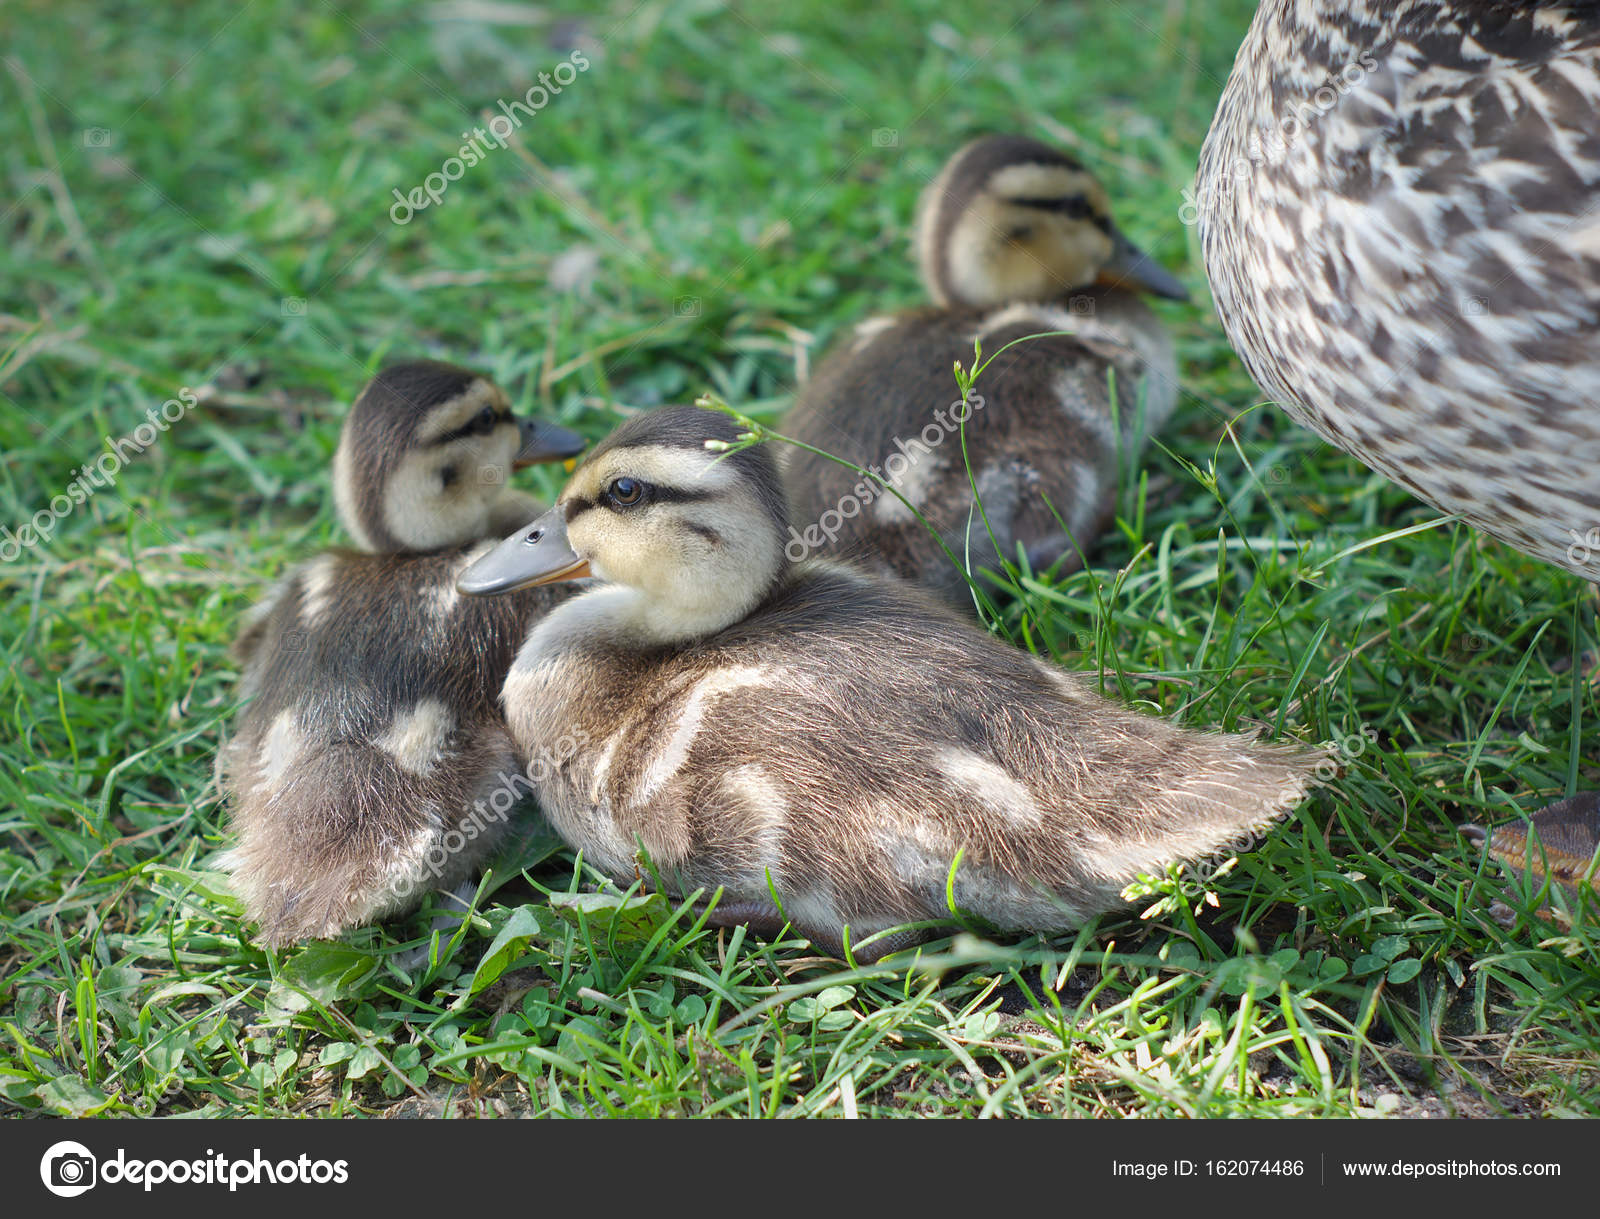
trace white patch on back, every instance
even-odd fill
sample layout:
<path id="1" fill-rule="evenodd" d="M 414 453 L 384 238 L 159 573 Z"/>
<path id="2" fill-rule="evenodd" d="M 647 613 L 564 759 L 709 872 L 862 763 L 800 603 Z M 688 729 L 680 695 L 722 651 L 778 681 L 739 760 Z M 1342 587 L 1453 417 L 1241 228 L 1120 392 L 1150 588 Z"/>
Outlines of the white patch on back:
<path id="1" fill-rule="evenodd" d="M 607 740 L 594 764 L 590 787 L 590 798 L 597 806 L 601 803 L 603 786 L 616 750 L 626 730 L 615 732 Z"/>
<path id="2" fill-rule="evenodd" d="M 709 703 L 720 696 L 745 688 L 767 684 L 771 670 L 761 666 L 737 666 L 713 671 L 698 681 L 687 697 L 666 745 L 649 764 L 631 798 L 631 804 L 643 805 L 649 802 L 666 782 L 681 769 L 698 734 Z"/>
<path id="3" fill-rule="evenodd" d="M 280 713 L 273 721 L 263 740 L 258 756 L 259 780 L 255 786 L 256 790 L 275 788 L 298 759 L 304 747 L 304 737 L 299 728 L 292 709 Z"/>
<path id="4" fill-rule="evenodd" d="M 1042 814 L 1029 790 L 1002 767 L 972 751 L 947 747 L 938 752 L 937 761 L 944 775 L 956 789 L 971 796 L 985 807 L 1003 816 L 1007 821 L 1026 826 L 1039 826 L 1042 822 Z"/>
<path id="5" fill-rule="evenodd" d="M 452 566 L 443 582 L 430 591 L 433 611 L 441 619 L 448 618 L 454 611 L 461 598 L 456 586 L 457 579 L 470 565 L 489 552 L 497 543 L 493 541 L 483 541 L 463 552 Z"/>
<path id="6" fill-rule="evenodd" d="M 328 611 L 338 586 L 338 561 L 336 557 L 329 555 L 318 558 L 307 565 L 301 578 L 302 600 L 301 621 L 308 627 L 318 626 Z"/>
<path id="7" fill-rule="evenodd" d="M 435 699 L 426 698 L 419 701 L 410 711 L 397 714 L 389 729 L 373 743 L 390 754 L 402 769 L 413 775 L 426 776 L 438 765 L 455 724 L 453 716 L 443 703 Z"/>
<path id="8" fill-rule="evenodd" d="M 904 463 L 896 476 L 889 476 L 888 457 L 884 459 L 885 482 L 918 509 L 923 508 L 933 487 L 945 470 L 945 462 L 937 451 L 925 445 L 918 434 L 905 439 L 906 451 L 903 455 L 897 446 L 889 456 L 901 458 Z M 917 520 L 912 511 L 894 495 L 882 490 L 876 497 L 873 507 L 874 517 L 886 524 L 905 524 Z M 959 455 L 959 441 L 950 436 L 951 441 Z"/>
<path id="9" fill-rule="evenodd" d="M 722 776 L 721 784 L 728 795 L 738 801 L 741 825 L 748 837 L 758 845 L 757 865 L 761 873 L 770 873 L 776 886 L 782 887 L 781 849 L 788 816 L 788 806 L 781 783 L 761 765 L 752 763 L 735 768 Z M 757 874 L 764 885 L 765 876 Z"/>
<path id="10" fill-rule="evenodd" d="M 894 327 L 899 319 L 893 315 L 880 315 L 865 319 L 853 328 L 850 354 L 855 354 L 884 332 Z"/>
<path id="11" fill-rule="evenodd" d="M 1022 302 L 1008 305 L 984 317 L 972 335 L 974 340 L 990 340 L 996 332 L 1015 326 L 1027 326 L 1032 333 L 1048 333 L 1062 331 L 1074 334 L 1082 332 L 1087 325 L 1092 325 L 1092 316 L 1077 315 L 1064 308 L 1043 303 Z M 992 344 L 986 342 L 985 350 Z"/>

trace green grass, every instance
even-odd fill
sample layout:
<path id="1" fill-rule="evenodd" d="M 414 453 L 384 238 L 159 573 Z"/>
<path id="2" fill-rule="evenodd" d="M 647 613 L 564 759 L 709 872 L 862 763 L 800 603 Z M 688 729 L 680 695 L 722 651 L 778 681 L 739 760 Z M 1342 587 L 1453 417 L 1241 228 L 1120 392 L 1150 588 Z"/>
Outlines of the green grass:
<path id="1" fill-rule="evenodd" d="M 1260 404 L 1204 300 L 1194 236 L 1177 211 L 1250 4 L 784 6 L 654 3 L 485 27 L 450 4 L 70 6 L 35 0 L 9 12 L 0 293 L 0 524 L 16 528 L 163 400 L 202 386 L 201 402 L 36 548 L 0 568 L 5 593 L 0 751 L 0 1094 L 12 1112 L 274 1114 L 424 1113 L 1301 1115 L 1388 1112 L 1599 1114 L 1600 976 L 1592 909 L 1566 929 L 1453 831 L 1457 822 L 1505 819 L 1600 779 L 1593 591 L 1456 525 L 1413 530 L 1437 515 Z M 854 970 L 788 942 L 706 931 L 656 898 L 620 907 L 548 896 L 593 889 L 570 855 L 532 832 L 485 883 L 477 915 L 412 974 L 396 958 L 428 935 L 429 914 L 278 955 L 255 948 L 210 866 L 226 822 L 209 779 L 235 676 L 224 651 L 240 614 L 287 564 L 337 539 L 326 476 L 345 402 L 386 356 L 423 352 L 486 368 L 529 406 L 599 437 L 626 411 L 710 392 L 775 421 L 806 360 L 856 317 L 917 298 L 904 236 L 916 192 L 958 142 L 983 128 L 1065 139 L 1105 177 L 1124 227 L 1202 294 L 1197 306 L 1168 308 L 1189 393 L 1085 572 L 1025 579 L 998 627 L 1074 669 L 1104 668 L 1109 691 L 1188 722 L 1348 742 L 1345 770 L 1254 850 L 1213 875 L 1156 884 L 1134 910 L 1053 942 L 937 941 L 916 964 Z M 577 45 L 592 67 L 523 128 L 521 148 L 495 151 L 404 227 L 389 223 L 388 205 L 454 153 L 463 131 Z M 550 287 L 551 265 L 579 266 L 586 248 L 599 259 L 592 282 Z"/>

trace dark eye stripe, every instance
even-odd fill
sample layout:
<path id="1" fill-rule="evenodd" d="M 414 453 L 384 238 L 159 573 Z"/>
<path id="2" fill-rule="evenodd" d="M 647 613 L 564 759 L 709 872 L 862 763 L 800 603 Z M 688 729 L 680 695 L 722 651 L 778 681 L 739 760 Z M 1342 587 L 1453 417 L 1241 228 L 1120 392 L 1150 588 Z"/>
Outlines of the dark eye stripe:
<path id="1" fill-rule="evenodd" d="M 650 488 L 650 498 L 656 502 L 677 503 L 687 503 L 698 502 L 716 498 L 716 493 L 708 490 L 692 490 L 672 487 L 654 486 Z"/>
<path id="2" fill-rule="evenodd" d="M 718 498 L 718 493 L 708 490 L 695 490 L 652 484 L 643 484 L 646 488 L 646 494 L 632 504 L 614 506 L 608 502 L 608 489 L 595 498 L 572 497 L 565 504 L 565 519 L 569 525 L 579 516 L 596 508 L 605 507 L 613 511 L 623 511 L 641 506 L 643 502 L 658 503 L 692 503 Z"/>
<path id="3" fill-rule="evenodd" d="M 1092 210 L 1086 196 L 1079 194 L 1069 196 L 1037 198 L 1033 197 L 1011 198 L 1006 201 L 1015 206 L 1035 210 L 1065 214 L 1073 219 L 1085 219 L 1091 215 Z"/>
<path id="4" fill-rule="evenodd" d="M 481 422 L 479 416 L 475 416 L 467 423 L 430 441 L 429 445 L 442 446 L 471 435 L 486 433 L 505 423 L 513 421 L 514 416 L 509 413 L 500 413 L 494 415 L 487 425 Z"/>

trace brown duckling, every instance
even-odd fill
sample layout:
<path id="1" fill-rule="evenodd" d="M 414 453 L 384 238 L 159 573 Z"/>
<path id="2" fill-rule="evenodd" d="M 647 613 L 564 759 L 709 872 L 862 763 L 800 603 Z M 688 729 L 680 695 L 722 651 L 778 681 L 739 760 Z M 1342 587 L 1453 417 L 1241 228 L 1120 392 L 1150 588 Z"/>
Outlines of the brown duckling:
<path id="1" fill-rule="evenodd" d="M 246 704 L 218 761 L 220 782 L 233 804 L 226 866 L 262 941 L 275 947 L 340 931 L 414 908 L 427 888 L 454 888 L 470 875 L 503 831 L 507 809 L 529 789 L 496 701 L 505 672 L 531 624 L 563 595 L 535 589 L 500 601 L 459 598 L 453 585 L 461 571 L 490 546 L 479 539 L 538 513 L 536 501 L 505 486 L 516 465 L 573 457 L 585 442 L 567 429 L 514 418 L 503 390 L 475 372 L 430 360 L 385 368 L 361 393 L 348 415 L 335 461 L 335 497 L 345 529 L 372 553 L 331 551 L 294 570 L 250 618 L 235 645 Z"/>
<path id="2" fill-rule="evenodd" d="M 581 463 L 553 509 L 465 570 L 461 592 L 494 595 L 592 575 L 600 582 L 540 619 L 517 656 L 503 689 L 509 727 L 523 756 L 540 757 L 582 741 L 568 763 L 543 775 L 536 794 L 553 825 L 589 862 L 625 885 L 647 864 L 675 896 L 722 890 L 712 921 L 776 932 L 786 922 L 832 953 L 907 922 L 952 923 L 947 883 L 959 908 L 1000 929 L 1056 932 L 1116 906 L 1135 875 L 1231 849 L 1291 810 L 1304 794 L 1320 755 L 1297 747 L 1190 729 L 1130 710 L 1098 694 L 1094 681 L 1002 644 L 915 587 L 828 560 L 788 561 L 786 499 L 774 461 L 764 447 L 738 447 L 738 428 L 724 414 L 672 407 L 626 422 Z M 856 953 L 867 960 L 923 938 L 916 928 L 878 938 Z"/>
<path id="3" fill-rule="evenodd" d="M 935 305 L 862 322 L 805 385 L 781 428 L 794 438 L 874 472 L 914 505 L 957 558 L 996 572 L 1022 548 L 1032 568 L 1069 563 L 1107 527 L 1113 514 L 1119 467 L 1170 414 L 1177 399 L 1177 368 L 1171 337 L 1137 292 L 1186 300 L 1184 286 L 1132 245 L 1113 224 L 1106 190 L 1082 164 L 1046 144 L 1021 136 L 989 136 L 962 147 L 923 193 L 915 226 L 922 280 Z M 796 525 L 789 541 L 791 559 L 815 552 L 850 558 L 917 582 L 963 606 L 972 602 L 966 582 L 934 536 L 899 499 L 845 466 L 797 449 L 787 469 Z M 975 339 L 989 358 L 970 400 L 961 402 L 951 366 L 973 367 Z M 974 510 L 974 483 L 989 526 Z M 1008 342 L 1046 334 L 1003 351 Z"/>

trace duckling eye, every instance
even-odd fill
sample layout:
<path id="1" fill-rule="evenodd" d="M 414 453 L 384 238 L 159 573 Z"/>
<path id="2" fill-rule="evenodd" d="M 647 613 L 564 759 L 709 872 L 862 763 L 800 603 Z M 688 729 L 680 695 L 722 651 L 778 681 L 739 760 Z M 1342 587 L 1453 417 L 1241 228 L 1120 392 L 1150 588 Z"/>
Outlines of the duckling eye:
<path id="1" fill-rule="evenodd" d="M 498 421 L 499 416 L 493 407 L 487 405 L 479 412 L 474 421 L 474 425 L 478 430 L 485 431 L 492 430 Z"/>
<path id="2" fill-rule="evenodd" d="M 621 477 L 612 481 L 607 490 L 607 497 L 614 506 L 627 507 L 635 505 L 642 499 L 645 489 L 645 484 L 638 480 L 628 477 Z"/>

